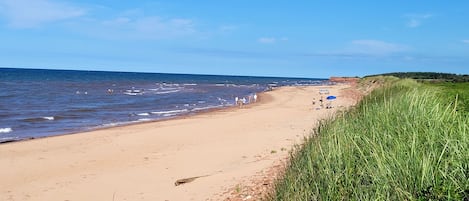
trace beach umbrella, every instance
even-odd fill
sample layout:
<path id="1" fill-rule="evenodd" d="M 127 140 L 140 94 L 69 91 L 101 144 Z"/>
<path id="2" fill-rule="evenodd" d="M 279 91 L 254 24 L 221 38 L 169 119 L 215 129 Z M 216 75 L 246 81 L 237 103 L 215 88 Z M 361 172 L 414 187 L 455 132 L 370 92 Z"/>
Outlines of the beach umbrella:
<path id="1" fill-rule="evenodd" d="M 332 100 L 336 99 L 336 96 L 327 96 L 326 100 L 327 99 L 328 100 Z"/>

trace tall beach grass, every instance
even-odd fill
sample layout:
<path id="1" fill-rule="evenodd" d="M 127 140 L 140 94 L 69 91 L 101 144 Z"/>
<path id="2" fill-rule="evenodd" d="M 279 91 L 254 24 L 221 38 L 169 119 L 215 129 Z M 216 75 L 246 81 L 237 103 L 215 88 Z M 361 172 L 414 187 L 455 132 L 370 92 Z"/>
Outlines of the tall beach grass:
<path id="1" fill-rule="evenodd" d="M 466 115 L 456 109 L 455 105 L 447 102 L 435 88 L 406 79 L 402 80 L 391 78 L 381 79 L 384 85 L 364 98 L 356 108 L 337 116 L 333 119 L 322 123 L 305 142 L 294 151 L 289 165 L 284 176 L 277 182 L 275 190 L 268 199 L 275 200 L 414 200 L 469 200 L 469 121 Z"/>

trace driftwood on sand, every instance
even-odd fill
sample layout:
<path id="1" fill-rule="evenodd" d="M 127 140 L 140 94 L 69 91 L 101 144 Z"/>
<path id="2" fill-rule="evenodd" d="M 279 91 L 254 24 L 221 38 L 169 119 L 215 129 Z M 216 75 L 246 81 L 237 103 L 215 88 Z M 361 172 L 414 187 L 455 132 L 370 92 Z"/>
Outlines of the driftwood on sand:
<path id="1" fill-rule="evenodd" d="M 188 183 L 192 182 L 196 179 L 198 178 L 210 176 L 211 175 L 201 175 L 203 176 L 199 176 L 186 178 L 176 180 L 175 184 L 174 182 L 175 186 L 179 186 L 179 185 Z"/>

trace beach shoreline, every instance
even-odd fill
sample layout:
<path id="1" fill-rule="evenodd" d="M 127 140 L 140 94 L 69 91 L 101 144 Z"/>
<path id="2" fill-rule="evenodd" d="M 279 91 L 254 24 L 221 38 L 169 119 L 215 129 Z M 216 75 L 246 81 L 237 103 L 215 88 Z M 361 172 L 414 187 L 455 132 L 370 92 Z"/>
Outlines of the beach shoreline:
<path id="1" fill-rule="evenodd" d="M 4 181 L 0 185 L 0 200 L 186 200 L 224 199 L 228 196 L 224 193 L 246 179 L 252 177 L 258 172 L 267 168 L 287 155 L 293 144 L 300 143 L 318 121 L 329 117 L 338 110 L 346 109 L 354 103 L 352 99 L 341 96 L 342 90 L 347 89 L 348 85 L 330 85 L 326 86 L 306 86 L 284 87 L 261 94 L 259 102 L 240 109 L 235 107 L 223 108 L 166 120 L 133 124 L 96 130 L 77 134 L 65 135 L 1 144 L 0 149 L 0 175 Z M 319 100 L 317 91 L 321 88 L 327 88 L 331 94 L 338 97 L 334 108 L 316 110 L 311 102 L 313 98 Z M 193 178 L 191 182 L 175 186 L 176 181 Z"/>
<path id="2" fill-rule="evenodd" d="M 207 113 L 226 112 L 231 110 L 240 109 L 238 105 L 232 105 L 230 106 L 214 107 L 209 109 L 199 110 L 194 112 L 190 112 L 183 114 L 179 114 L 176 116 L 169 117 L 157 119 L 153 119 L 145 121 L 134 121 L 124 122 L 119 124 L 107 126 L 99 126 L 76 131 L 53 135 L 40 137 L 34 137 L 18 139 L 14 139 L 5 141 L 0 141 L 0 146 L 3 144 L 17 143 L 25 141 L 36 140 L 46 138 L 60 137 L 64 136 L 90 132 L 109 129 L 129 126 L 142 124 L 153 123 L 189 118 L 193 116 L 200 115 Z M 268 91 L 264 91 L 262 92 L 256 93 L 259 97 L 257 101 L 252 103 L 246 104 L 241 109 L 245 108 L 249 108 L 261 103 L 261 101 L 266 99 L 268 97 L 264 93 Z"/>

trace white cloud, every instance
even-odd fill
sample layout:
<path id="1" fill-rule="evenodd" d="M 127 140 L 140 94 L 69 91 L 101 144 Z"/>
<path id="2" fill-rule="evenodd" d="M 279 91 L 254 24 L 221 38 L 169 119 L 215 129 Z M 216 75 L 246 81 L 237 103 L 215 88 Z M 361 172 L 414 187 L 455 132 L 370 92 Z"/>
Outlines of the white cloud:
<path id="1" fill-rule="evenodd" d="M 408 46 L 404 45 L 377 40 L 353 40 L 355 41 L 351 41 L 349 45 L 346 49 L 347 52 L 354 53 L 369 55 L 379 55 L 383 56 L 395 53 L 402 52 L 406 51 L 410 49 Z"/>
<path id="2" fill-rule="evenodd" d="M 267 44 L 271 44 L 276 42 L 276 38 L 272 37 L 262 37 L 258 39 L 258 42 L 261 43 Z"/>
<path id="3" fill-rule="evenodd" d="M 468 44 L 469 44 L 469 40 L 462 40 L 463 43 Z"/>
<path id="4" fill-rule="evenodd" d="M 109 39 L 142 39 L 146 40 L 167 39 L 190 36 L 198 34 L 194 20 L 183 18 L 164 18 L 157 16 L 142 16 L 138 15 L 134 16 L 127 16 L 123 15 L 121 16 L 107 20 L 92 20 L 87 23 L 80 23 L 80 25 L 75 25 L 70 28 L 86 33 L 91 36 Z"/>
<path id="5" fill-rule="evenodd" d="M 70 5 L 66 3 L 57 1 L 47 0 L 0 0 L 0 14 L 7 19 L 9 26 L 16 28 L 33 28 L 38 27 L 44 24 L 53 22 L 77 17 L 85 15 L 86 12 L 85 9 Z"/>
<path id="6" fill-rule="evenodd" d="M 404 16 L 404 17 L 408 19 L 407 24 L 406 22 L 407 27 L 414 28 L 421 26 L 424 20 L 428 19 L 434 16 L 431 14 L 409 14 Z"/>
<path id="7" fill-rule="evenodd" d="M 412 28 L 420 26 L 421 24 L 420 20 L 412 19 L 411 19 L 407 22 L 407 26 Z"/>

